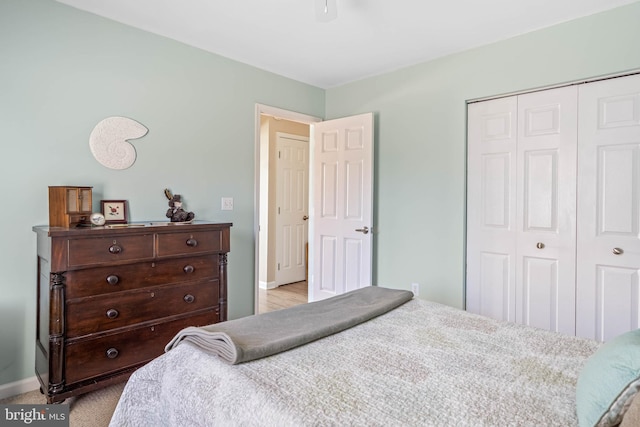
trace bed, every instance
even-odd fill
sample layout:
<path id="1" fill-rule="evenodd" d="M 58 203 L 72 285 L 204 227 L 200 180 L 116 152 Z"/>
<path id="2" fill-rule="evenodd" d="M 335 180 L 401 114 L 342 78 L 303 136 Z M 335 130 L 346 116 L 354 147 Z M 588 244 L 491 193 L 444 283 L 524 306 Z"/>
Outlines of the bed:
<path id="1" fill-rule="evenodd" d="M 604 365 L 609 354 L 620 354 L 620 346 L 611 349 L 594 341 L 554 333 L 511 323 L 501 322 L 433 302 L 412 298 L 394 308 L 348 326 L 287 350 L 234 362 L 214 354 L 197 340 L 174 339 L 167 352 L 135 372 L 128 381 L 111 421 L 111 426 L 476 426 L 576 426 L 609 420 L 618 423 L 629 409 L 640 386 L 637 365 L 629 369 L 636 381 L 626 376 L 608 387 L 618 388 L 614 402 L 604 402 L 604 416 L 593 410 L 595 396 L 602 393 L 602 375 L 612 376 Z M 631 353 L 640 347 L 640 334 L 630 338 Z M 331 310 L 318 305 L 327 318 L 335 317 Z M 301 306 L 297 311 L 312 308 L 320 302 Z M 636 354 L 628 354 L 629 364 L 635 364 Z M 579 380 L 586 392 L 576 393 Z M 258 315 L 248 319 L 264 324 Z M 584 404 L 577 410 L 577 397 Z M 586 378 L 590 363 L 592 373 Z"/>

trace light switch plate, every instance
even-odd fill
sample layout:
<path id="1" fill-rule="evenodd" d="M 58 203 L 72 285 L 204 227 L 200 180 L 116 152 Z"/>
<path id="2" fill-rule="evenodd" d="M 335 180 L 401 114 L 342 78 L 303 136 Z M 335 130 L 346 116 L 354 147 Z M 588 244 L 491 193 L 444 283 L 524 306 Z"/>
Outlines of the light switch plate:
<path id="1" fill-rule="evenodd" d="M 233 210 L 233 198 L 231 197 L 222 197 L 221 202 L 221 210 Z"/>

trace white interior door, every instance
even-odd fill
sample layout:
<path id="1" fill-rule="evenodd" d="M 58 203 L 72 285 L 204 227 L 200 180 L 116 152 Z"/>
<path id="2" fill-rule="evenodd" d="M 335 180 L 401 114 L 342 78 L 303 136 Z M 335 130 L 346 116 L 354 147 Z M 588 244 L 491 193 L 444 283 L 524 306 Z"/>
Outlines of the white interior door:
<path id="1" fill-rule="evenodd" d="M 276 136 L 277 162 L 276 182 L 276 203 L 277 207 L 276 220 L 276 271 L 275 278 L 276 286 L 305 280 L 306 271 L 305 250 L 308 229 L 307 225 L 309 201 L 308 197 L 309 185 L 308 177 L 309 173 L 309 138 L 277 132 Z"/>
<path id="2" fill-rule="evenodd" d="M 373 172 L 373 113 L 360 115 L 321 122 L 313 125 L 313 185 L 312 228 L 313 244 L 310 250 L 309 287 L 309 301 L 320 300 L 372 284 Z"/>
<path id="3" fill-rule="evenodd" d="M 640 269 L 640 75 L 636 75 L 585 84 L 579 90 L 580 119 L 579 134 L 578 188 L 579 212 L 578 220 L 577 335 L 606 341 L 621 333 L 640 327 L 639 315 L 640 307 L 639 275 Z"/>
<path id="4" fill-rule="evenodd" d="M 517 215 L 516 284 L 516 322 L 570 335 L 575 335 L 576 186 L 577 132 L 577 88 L 572 86 L 518 95 L 517 186 Z"/>
<path id="5" fill-rule="evenodd" d="M 467 254 L 466 303 L 468 311 L 507 321 L 515 321 L 516 200 L 517 96 L 482 102 L 468 105 L 468 169 Z"/>

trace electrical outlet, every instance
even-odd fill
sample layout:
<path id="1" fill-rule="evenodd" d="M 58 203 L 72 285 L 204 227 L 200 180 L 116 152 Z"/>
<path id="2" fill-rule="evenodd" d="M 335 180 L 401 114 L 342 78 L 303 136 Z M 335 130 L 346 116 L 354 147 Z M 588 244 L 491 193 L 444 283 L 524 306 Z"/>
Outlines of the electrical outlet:
<path id="1" fill-rule="evenodd" d="M 221 202 L 221 210 L 233 210 L 233 198 L 231 197 L 222 197 Z"/>
<path id="2" fill-rule="evenodd" d="M 415 297 L 419 295 L 419 284 L 417 283 L 412 283 L 411 285 L 411 289 Z"/>

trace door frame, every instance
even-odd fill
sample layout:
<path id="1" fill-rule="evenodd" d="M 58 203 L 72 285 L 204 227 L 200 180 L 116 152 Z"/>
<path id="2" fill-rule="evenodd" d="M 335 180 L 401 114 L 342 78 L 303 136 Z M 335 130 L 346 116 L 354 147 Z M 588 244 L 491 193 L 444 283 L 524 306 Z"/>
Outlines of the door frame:
<path id="1" fill-rule="evenodd" d="M 259 236 L 260 202 L 260 145 L 261 141 L 260 134 L 260 120 L 262 115 L 271 116 L 287 120 L 306 124 L 310 126 L 316 123 L 324 120 L 318 117 L 257 103 L 256 102 L 255 106 L 254 131 L 255 129 L 254 157 L 254 314 L 259 313 L 259 256 L 260 242 Z M 313 138 L 309 138 L 310 150 L 313 150 Z M 309 244 L 312 244 L 313 237 L 309 235 Z M 309 197 L 312 197 L 312 188 L 310 188 Z"/>

